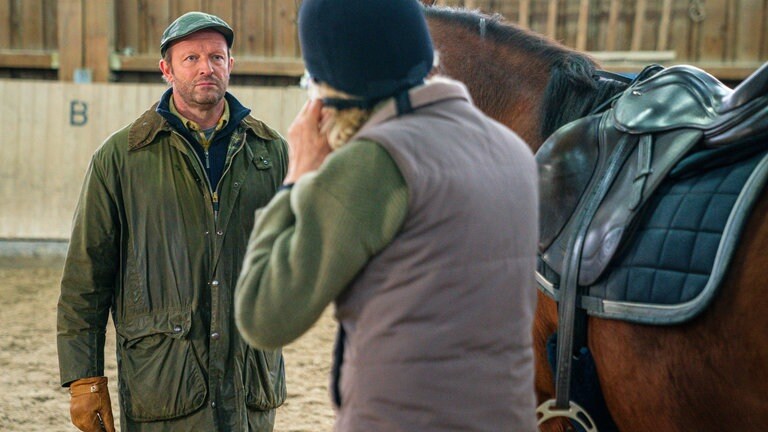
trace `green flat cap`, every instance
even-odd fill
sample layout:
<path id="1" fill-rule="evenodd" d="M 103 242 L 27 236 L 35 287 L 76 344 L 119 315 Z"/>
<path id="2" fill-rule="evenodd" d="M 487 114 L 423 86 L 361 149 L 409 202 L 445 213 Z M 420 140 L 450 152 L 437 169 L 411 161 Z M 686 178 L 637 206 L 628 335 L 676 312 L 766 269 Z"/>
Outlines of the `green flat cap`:
<path id="1" fill-rule="evenodd" d="M 178 18 L 165 29 L 162 36 L 160 46 L 161 56 L 164 56 L 167 49 L 171 42 L 180 39 L 200 30 L 211 29 L 218 31 L 224 36 L 229 48 L 231 48 L 234 38 L 234 33 L 231 27 L 223 20 L 216 16 L 198 11 L 195 11 L 184 14 Z"/>

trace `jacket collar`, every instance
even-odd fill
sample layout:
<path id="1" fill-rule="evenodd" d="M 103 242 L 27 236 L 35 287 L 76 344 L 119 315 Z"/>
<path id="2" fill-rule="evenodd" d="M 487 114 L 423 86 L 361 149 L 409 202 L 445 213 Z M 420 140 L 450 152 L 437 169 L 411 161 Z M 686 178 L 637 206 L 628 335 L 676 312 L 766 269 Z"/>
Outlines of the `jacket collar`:
<path id="1" fill-rule="evenodd" d="M 159 101 L 141 115 L 131 126 L 128 133 L 128 150 L 135 150 L 146 146 L 154 142 L 158 134 L 162 132 L 170 132 L 183 126 L 179 120 L 177 125 L 171 119 L 179 119 L 170 113 L 168 102 L 172 93 L 172 89 L 168 89 L 163 95 Z M 232 123 L 238 122 L 245 130 L 264 140 L 272 140 L 280 138 L 277 134 L 260 121 L 250 115 L 250 109 L 244 107 L 234 96 L 227 92 L 225 96 L 230 107 L 230 119 Z"/>
<path id="2" fill-rule="evenodd" d="M 443 77 L 434 78 L 424 85 L 412 88 L 408 93 L 413 110 L 416 111 L 421 108 L 449 99 L 463 99 L 470 102 L 472 101 L 471 97 L 465 85 L 461 82 Z M 397 117 L 397 107 L 394 99 L 390 98 L 379 105 L 361 130 L 387 121 Z"/>

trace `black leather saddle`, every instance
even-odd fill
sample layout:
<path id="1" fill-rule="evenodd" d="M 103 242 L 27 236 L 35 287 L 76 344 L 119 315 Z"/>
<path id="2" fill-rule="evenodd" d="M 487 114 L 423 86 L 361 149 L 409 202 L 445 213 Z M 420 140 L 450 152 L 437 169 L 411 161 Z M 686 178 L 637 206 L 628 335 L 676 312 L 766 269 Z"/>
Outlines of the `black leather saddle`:
<path id="1" fill-rule="evenodd" d="M 555 132 L 536 153 L 540 179 L 540 227 L 539 260 L 536 278 L 541 290 L 559 302 L 555 380 L 556 398 L 543 404 L 537 411 L 543 414 L 577 411 L 587 414 L 570 400 L 572 363 L 586 344 L 587 315 L 654 324 L 678 323 L 697 315 L 711 299 L 735 249 L 735 242 L 753 205 L 768 179 L 768 160 L 763 143 L 768 141 L 768 67 L 768 62 L 733 91 L 704 71 L 690 66 L 669 67 L 632 84 L 617 98 L 609 110 L 574 121 Z M 700 294 L 684 292 L 688 286 L 682 286 L 674 304 L 654 304 L 653 296 L 637 295 L 618 298 L 611 285 L 626 291 L 628 283 L 622 275 L 617 283 L 610 282 L 615 273 L 607 270 L 638 221 L 644 221 L 642 210 L 664 208 L 659 203 L 651 200 L 659 188 L 674 191 L 679 184 L 670 185 L 669 180 L 677 176 L 682 178 L 704 167 L 722 165 L 722 161 L 737 162 L 742 158 L 750 162 L 724 174 L 723 178 L 741 177 L 743 183 L 733 188 L 734 204 L 718 236 L 719 241 L 712 271 Z M 638 247 L 638 256 L 650 248 Z M 669 224 L 667 231 L 676 232 L 674 224 Z M 730 197 L 720 194 L 725 203 Z"/>
<path id="2" fill-rule="evenodd" d="M 561 275 L 569 254 L 569 244 L 576 234 L 580 218 L 590 206 L 594 208 L 585 234 L 581 242 L 578 284 L 584 286 L 590 286 L 601 276 L 624 239 L 640 209 L 679 161 L 692 153 L 715 147 L 731 146 L 735 152 L 742 151 L 738 146 L 750 146 L 750 140 L 745 138 L 768 134 L 768 62 L 733 91 L 703 70 L 690 66 L 676 66 L 665 69 L 629 87 L 608 111 L 581 119 L 562 127 L 546 141 L 536 155 L 539 166 L 541 202 L 541 232 L 539 248 L 543 261 Z"/>

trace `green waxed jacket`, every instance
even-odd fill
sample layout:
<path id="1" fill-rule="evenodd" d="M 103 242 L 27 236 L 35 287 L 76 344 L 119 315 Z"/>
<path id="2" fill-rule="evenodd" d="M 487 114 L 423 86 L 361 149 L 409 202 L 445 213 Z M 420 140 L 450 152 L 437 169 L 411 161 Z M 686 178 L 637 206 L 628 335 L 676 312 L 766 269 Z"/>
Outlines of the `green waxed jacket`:
<path id="1" fill-rule="evenodd" d="M 213 195 L 200 161 L 188 142 L 153 107 L 131 124 L 114 134 L 96 151 L 89 166 L 73 222 L 73 230 L 63 276 L 58 307 L 58 347 L 61 381 L 64 386 L 79 378 L 103 375 L 105 330 L 111 311 L 116 333 L 122 431 L 173 430 L 269 431 L 274 421 L 274 410 L 286 397 L 283 359 L 280 351 L 258 351 L 248 346 L 236 330 L 233 314 L 233 295 L 256 210 L 268 203 L 285 176 L 287 165 L 287 144 L 278 134 L 253 117 L 245 116 L 232 135 L 225 170 L 218 187 L 218 211 L 214 211 Z M 228 93 L 230 107 L 244 108 Z"/>

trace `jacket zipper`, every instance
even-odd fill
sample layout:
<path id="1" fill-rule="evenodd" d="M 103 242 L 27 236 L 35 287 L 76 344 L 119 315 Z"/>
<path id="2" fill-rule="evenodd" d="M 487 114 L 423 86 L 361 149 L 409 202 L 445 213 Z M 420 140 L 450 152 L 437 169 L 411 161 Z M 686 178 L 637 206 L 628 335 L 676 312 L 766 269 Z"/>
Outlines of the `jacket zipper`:
<path id="1" fill-rule="evenodd" d="M 217 223 L 218 213 L 218 194 L 214 191 L 212 189 L 211 183 L 206 170 L 207 165 L 204 165 L 197 154 L 192 146 L 186 138 L 177 131 L 173 130 L 173 133 L 181 138 L 193 155 L 203 169 L 203 175 L 205 179 L 207 187 L 206 190 L 210 198 L 209 201 L 211 205 L 211 210 L 214 216 L 214 222 Z M 208 158 L 208 153 L 206 150 L 206 161 Z"/>
<path id="2" fill-rule="evenodd" d="M 241 143 L 229 159 L 230 163 L 225 166 L 225 169 L 220 178 L 216 191 L 213 191 L 213 196 L 215 212 L 216 213 L 215 217 L 217 217 L 219 205 L 219 196 L 218 192 L 223 180 L 229 171 L 231 166 L 232 161 L 241 150 L 244 147 L 245 143 L 246 134 L 243 134 L 243 139 Z"/>

